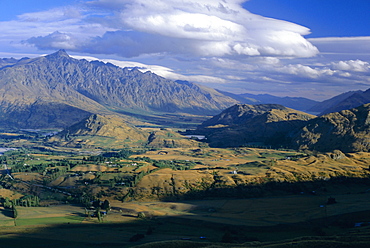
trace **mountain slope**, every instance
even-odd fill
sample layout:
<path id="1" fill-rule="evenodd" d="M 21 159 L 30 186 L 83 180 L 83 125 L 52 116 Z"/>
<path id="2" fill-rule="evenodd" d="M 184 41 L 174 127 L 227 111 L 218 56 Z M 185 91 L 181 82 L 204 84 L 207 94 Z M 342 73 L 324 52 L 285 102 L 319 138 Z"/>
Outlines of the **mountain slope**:
<path id="1" fill-rule="evenodd" d="M 323 152 L 336 150 L 340 150 L 343 152 L 347 152 L 370 151 L 370 104 L 365 104 L 365 105 L 349 110 L 345 110 L 338 112 L 327 114 L 309 121 L 307 123 L 301 130 L 294 135 L 293 142 L 296 149 L 304 149 L 315 150 Z"/>
<path id="2" fill-rule="evenodd" d="M 125 120 L 118 116 L 109 115 L 105 116 L 94 114 L 65 129 L 61 132 L 48 140 L 51 144 L 59 146 L 74 147 L 98 147 L 121 148 L 135 144 L 142 144 L 146 142 L 149 135 L 148 133 L 141 130 L 128 124 Z"/>
<path id="3" fill-rule="evenodd" d="M 337 112 L 344 110 L 347 110 L 358 107 L 364 104 L 370 103 L 370 89 L 369 89 L 365 91 L 357 90 L 359 91 L 349 91 L 319 103 L 314 106 L 307 111 L 320 113 L 320 115 Z"/>
<path id="4" fill-rule="evenodd" d="M 329 108 L 332 108 L 347 98 L 356 93 L 360 93 L 363 91 L 349 91 L 336 96 L 324 101 L 318 103 L 309 109 L 309 111 L 318 113 L 322 113 L 323 112 Z"/>
<path id="5" fill-rule="evenodd" d="M 338 112 L 342 110 L 346 110 L 358 107 L 364 104 L 370 103 L 370 89 L 369 89 L 365 91 L 364 92 L 360 91 L 355 92 L 348 97 L 331 107 L 324 110 L 321 114 L 321 115 L 329 113 Z"/>
<path id="6" fill-rule="evenodd" d="M 136 112 L 144 113 L 159 112 L 202 114 L 213 114 L 236 103 L 237 101 L 214 90 L 187 82 L 176 82 L 165 79 L 149 72 L 143 73 L 136 69 L 121 68 L 113 65 L 95 61 L 91 62 L 71 58 L 63 49 L 48 56 L 31 59 L 23 59 L 16 62 L 1 60 L 8 64 L 0 69 L 0 115 L 2 119 L 0 125 L 7 126 L 35 128 L 48 127 L 65 127 L 83 119 L 93 113 L 107 113 L 111 111 Z M 52 112 L 53 116 L 47 111 L 50 104 L 55 107 Z M 38 118 L 41 122 L 35 122 Z"/>
<path id="7" fill-rule="evenodd" d="M 198 134 L 205 134 L 211 146 L 219 147 L 240 146 L 253 143 L 257 143 L 263 145 L 273 145 L 277 144 L 286 145 L 290 142 L 286 139 L 288 132 L 295 128 L 302 127 L 307 120 L 316 117 L 311 115 L 276 104 L 244 105 L 238 104 L 227 109 L 220 114 L 204 122 L 195 132 Z"/>

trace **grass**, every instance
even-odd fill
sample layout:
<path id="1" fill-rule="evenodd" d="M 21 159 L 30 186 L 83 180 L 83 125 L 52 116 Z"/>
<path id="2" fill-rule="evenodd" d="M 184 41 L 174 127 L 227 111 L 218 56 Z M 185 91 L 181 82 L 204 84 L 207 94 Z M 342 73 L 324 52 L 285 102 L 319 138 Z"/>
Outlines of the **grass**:
<path id="1" fill-rule="evenodd" d="M 230 232 L 240 243 L 251 244 L 246 241 L 259 240 L 259 247 L 270 245 L 283 245 L 302 242 L 313 245 L 330 243 L 334 245 L 343 244 L 344 239 L 339 240 L 340 235 L 347 234 L 352 235 L 351 231 L 357 230 L 359 232 L 366 227 L 355 229 L 353 224 L 358 221 L 370 221 L 370 213 L 368 209 L 370 200 L 366 194 L 357 193 L 345 194 L 343 189 L 333 195 L 339 203 L 332 205 L 327 205 L 326 212 L 319 206 L 325 203 L 327 195 L 319 195 L 280 196 L 238 200 L 228 199 L 191 201 L 181 202 L 132 202 L 124 203 L 117 201 L 110 202 L 113 208 L 101 225 L 95 219 L 85 222 L 83 208 L 77 206 L 63 205 L 40 208 L 32 208 L 18 207 L 19 216 L 16 220 L 16 228 L 12 218 L 1 218 L 1 225 L 11 227 L 11 229 L 0 229 L 0 241 L 2 245 L 13 243 L 19 245 L 23 242 L 23 247 L 42 247 L 48 245 L 59 248 L 62 243 L 66 247 L 89 247 L 98 245 L 104 247 L 129 247 L 141 244 L 154 242 L 153 246 L 145 245 L 141 247 L 181 247 L 247 247 L 244 245 L 219 243 L 226 232 Z M 129 242 L 130 237 L 138 233 L 145 234 L 150 227 L 153 231 L 152 235 L 145 235 L 144 239 L 138 242 Z M 135 211 L 151 212 L 156 214 L 156 218 L 140 219 L 135 218 Z M 323 233 L 327 235 L 336 235 L 336 240 L 317 236 Z M 315 238 L 299 241 L 298 237 L 316 236 Z M 208 238 L 204 241 L 199 243 L 201 236 Z M 294 241 L 281 241 L 285 239 L 297 239 Z M 127 217 L 127 211 L 133 212 Z M 192 241 L 180 241 L 184 238 Z M 83 222 L 96 224 L 79 224 Z M 162 246 L 158 243 L 165 241 Z M 341 223 L 347 223 L 344 227 Z"/>
<path id="2" fill-rule="evenodd" d="M 64 224 L 80 223 L 85 219 L 84 217 L 74 216 L 67 216 L 63 217 L 57 217 L 37 218 L 27 219 L 21 218 L 17 218 L 15 222 L 17 226 L 26 226 L 41 225 L 45 225 Z"/>
<path id="3" fill-rule="evenodd" d="M 123 211 L 113 210 L 104 220 L 103 224 L 98 224 L 96 219 L 84 220 L 84 209 L 77 206 L 64 205 L 41 208 L 18 208 L 17 227 L 12 218 L 0 213 L 0 225 L 19 230 L 16 240 L 0 231 L 0 241 L 4 240 L 17 242 L 35 240 L 44 245 L 58 243 L 65 238 L 62 243 L 67 247 L 82 240 L 78 247 L 86 247 L 96 245 L 104 247 L 128 247 L 142 243 L 189 238 L 197 242 L 200 236 L 206 236 L 209 242 L 218 242 L 228 229 L 235 236 L 241 238 L 240 243 L 255 239 L 265 242 L 283 242 L 272 246 L 287 245 L 281 239 L 291 239 L 303 236 L 332 235 L 339 235 L 360 229 L 353 229 L 354 221 L 370 221 L 370 214 L 367 213 L 370 200 L 367 192 L 370 187 L 368 183 L 352 183 L 348 181 L 328 183 L 318 177 L 322 178 L 341 175 L 366 176 L 368 172 L 368 161 L 370 157 L 369 153 L 347 154 L 351 159 L 336 160 L 324 155 L 298 158 L 303 154 L 287 151 L 244 148 L 228 149 L 204 148 L 178 148 L 149 151 L 141 155 L 157 160 L 187 160 L 199 162 L 193 169 L 184 171 L 168 169 L 161 169 L 143 177 L 134 189 L 149 195 L 154 187 L 162 187 L 162 196 L 171 195 L 173 182 L 179 191 L 184 185 L 184 181 L 197 182 L 205 178 L 212 180 L 217 172 L 223 182 L 228 186 L 235 186 L 234 179 L 238 178 L 244 183 L 255 178 L 274 180 L 286 180 L 293 183 L 287 189 L 272 188 L 264 193 L 264 197 L 249 199 L 206 199 L 207 195 L 198 201 L 174 202 L 121 202 L 112 200 L 128 188 L 117 187 L 108 196 L 112 206 Z M 109 168 L 105 165 L 92 163 L 85 165 L 78 165 L 72 170 L 93 171 L 102 171 L 101 180 L 105 183 L 117 176 L 122 176 L 128 173 L 135 174 L 148 167 L 133 166 L 118 168 L 121 173 L 104 173 Z M 148 227 L 153 227 L 155 231 L 136 244 L 128 242 L 129 238 L 138 233 L 146 233 Z M 311 180 L 315 174 L 317 182 L 300 187 L 300 184 L 293 184 L 298 178 Z M 33 154 L 42 161 L 49 161 L 67 158 L 64 156 L 40 156 Z M 15 174 L 24 180 L 29 180 L 41 174 L 25 173 Z M 137 212 L 147 212 L 153 219 L 137 220 Z M 327 197 L 335 197 L 338 204 L 326 205 Z M 174 244 L 180 246 L 185 244 L 180 241 L 169 241 L 166 245 Z M 38 233 L 30 236 L 26 229 L 32 227 Z M 318 240 L 308 240 L 305 244 L 319 244 Z M 298 190 L 293 196 L 289 190 L 295 186 Z M 233 176 L 230 172 L 237 167 L 239 173 Z M 2 190 L 9 196 L 14 193 Z M 309 194 L 313 190 L 317 190 L 317 194 Z M 208 244 L 202 241 L 199 246 Z M 162 150 L 168 153 L 159 154 Z M 84 225 L 87 222 L 95 225 Z M 155 195 L 154 199 L 161 199 Z M 294 160 L 286 157 L 294 157 Z M 56 193 L 47 192 L 52 195 Z"/>

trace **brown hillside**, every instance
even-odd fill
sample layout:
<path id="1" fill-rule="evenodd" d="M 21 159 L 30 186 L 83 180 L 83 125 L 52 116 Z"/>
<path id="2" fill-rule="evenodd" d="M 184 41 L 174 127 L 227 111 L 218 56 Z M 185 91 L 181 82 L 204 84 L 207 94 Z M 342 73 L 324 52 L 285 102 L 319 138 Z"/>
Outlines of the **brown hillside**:
<path id="1" fill-rule="evenodd" d="M 194 140 L 189 139 L 185 139 L 184 136 L 180 135 L 180 134 L 169 129 L 163 129 L 161 130 L 156 130 L 151 132 L 148 139 L 148 142 L 147 146 L 153 148 L 173 148 L 184 147 L 182 148 L 199 147 L 200 143 Z"/>
<path id="2" fill-rule="evenodd" d="M 310 120 L 307 125 L 300 130 L 294 137 L 293 142 L 296 148 L 303 149 L 315 150 L 324 152 L 328 151 L 332 151 L 336 149 L 345 152 L 370 151 L 370 103 L 357 108 L 329 114 Z"/>
<path id="3" fill-rule="evenodd" d="M 288 132 L 304 125 L 305 121 L 314 118 L 314 116 L 303 112 L 287 108 L 281 105 L 271 104 L 263 104 L 261 105 L 235 105 L 224 111 L 220 114 L 203 123 L 196 131 L 200 134 L 205 134 L 211 146 L 219 147 L 242 146 L 250 143 L 273 144 L 279 144 L 283 145 L 288 143 L 288 140 L 285 140 Z"/>
<path id="4" fill-rule="evenodd" d="M 132 126 L 126 123 L 125 120 L 118 116 L 109 115 L 105 116 L 95 114 L 64 130 L 56 136 L 50 138 L 49 141 L 60 146 L 83 147 L 118 147 L 120 148 L 130 146 L 134 143 L 145 143 L 149 134 L 142 130 Z"/>

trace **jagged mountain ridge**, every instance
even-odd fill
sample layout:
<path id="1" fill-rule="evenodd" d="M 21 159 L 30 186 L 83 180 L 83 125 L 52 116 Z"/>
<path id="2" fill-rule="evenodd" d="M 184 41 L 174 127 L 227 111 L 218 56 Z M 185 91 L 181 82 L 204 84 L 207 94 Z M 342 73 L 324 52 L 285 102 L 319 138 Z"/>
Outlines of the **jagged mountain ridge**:
<path id="1" fill-rule="evenodd" d="M 93 113 L 108 113 L 112 111 L 145 111 L 175 112 L 197 114 L 214 114 L 238 102 L 237 101 L 220 93 L 215 90 L 187 82 L 175 82 L 161 77 L 150 72 L 143 73 L 136 69 L 121 68 L 114 65 L 96 61 L 91 62 L 71 58 L 63 49 L 53 54 L 33 59 L 22 59 L 16 62 L 12 61 L 0 68 L 0 114 L 3 119 L 0 123 L 3 127 L 9 123 L 15 127 L 39 128 L 44 127 L 65 127 L 83 119 Z M 46 109 L 50 104 L 55 106 L 52 118 Z M 72 108 L 75 114 L 69 114 Z M 40 118 L 39 122 L 32 121 Z"/>

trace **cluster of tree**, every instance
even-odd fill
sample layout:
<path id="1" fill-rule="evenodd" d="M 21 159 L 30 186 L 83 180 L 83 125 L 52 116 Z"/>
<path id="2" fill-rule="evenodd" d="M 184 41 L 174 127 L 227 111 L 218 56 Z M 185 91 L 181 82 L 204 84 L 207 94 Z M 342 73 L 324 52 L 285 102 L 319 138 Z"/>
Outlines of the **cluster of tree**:
<path id="1" fill-rule="evenodd" d="M 170 168 L 174 170 L 188 170 L 194 168 L 196 164 L 195 162 L 183 160 L 175 160 L 171 161 L 167 160 L 155 160 L 151 159 L 148 157 L 136 157 L 135 160 L 139 160 L 151 163 L 155 166 L 159 168 Z"/>
<path id="2" fill-rule="evenodd" d="M 49 177 L 48 178 L 44 178 L 43 181 L 44 185 L 46 185 L 52 181 L 63 175 L 67 172 L 69 168 L 61 167 L 56 167 L 54 168 L 45 170 L 43 173 L 44 176 L 49 175 Z"/>
<path id="3" fill-rule="evenodd" d="M 11 166 L 12 170 L 13 173 L 22 172 L 31 172 L 40 173 L 44 171 L 49 166 L 46 164 L 37 164 L 31 165 L 24 163 L 21 162 Z"/>
<path id="4" fill-rule="evenodd" d="M 68 171 L 72 168 L 79 164 L 77 161 L 73 161 L 63 160 L 51 163 L 47 163 L 29 164 L 26 163 L 26 159 L 21 159 L 21 161 L 17 161 L 17 162 L 9 160 L 10 159 L 5 156 L 1 156 L 0 159 L 0 163 L 6 163 L 12 168 L 12 172 L 14 173 L 19 172 L 28 172 L 41 173 L 47 170 L 47 168 L 54 167 L 62 167 L 66 168 L 66 171 Z"/>
<path id="5" fill-rule="evenodd" d="M 130 185 L 131 187 L 135 187 L 141 180 L 144 176 L 149 174 L 155 171 L 156 170 L 150 170 L 152 171 L 147 170 L 149 171 L 142 171 L 138 174 L 136 174 L 133 178 L 131 182 L 130 180 Z"/>
<path id="6" fill-rule="evenodd" d="M 102 201 L 98 199 L 97 199 L 92 202 L 92 207 L 95 209 L 94 214 L 98 219 L 99 222 L 102 222 L 103 218 L 103 216 L 101 210 L 104 210 L 107 215 L 109 211 L 111 207 L 110 208 L 110 204 L 108 200 Z M 87 214 L 90 215 L 89 211 L 86 210 Z"/>
<path id="7" fill-rule="evenodd" d="M 40 200 L 38 196 L 31 195 L 27 195 L 17 199 L 10 200 L 8 197 L 4 198 L 0 198 L 0 202 L 1 202 L 4 208 L 12 209 L 13 208 L 16 206 L 31 207 L 36 207 L 40 206 Z"/>
<path id="8" fill-rule="evenodd" d="M 87 161 L 98 162 L 102 162 L 111 161 L 112 158 L 117 159 L 129 159 L 130 156 L 134 154 L 140 154 L 140 152 L 135 152 L 129 149 L 123 149 L 117 152 L 109 152 L 103 153 L 99 155 L 96 155 L 85 158 L 83 159 Z"/>
<path id="9" fill-rule="evenodd" d="M 97 200 L 97 198 L 92 194 L 88 192 L 82 192 L 79 197 L 78 197 L 74 199 L 73 200 L 83 205 L 87 208 L 91 207 L 91 203 Z"/>
<path id="10" fill-rule="evenodd" d="M 159 161 L 153 161 L 153 165 L 159 168 L 170 168 L 174 170 L 187 170 L 191 169 L 195 167 L 196 163 L 189 161 L 184 161 L 180 160 L 174 161 L 163 160 Z"/>
<path id="11" fill-rule="evenodd" d="M 11 211 L 11 218 L 12 216 L 15 220 L 18 216 L 18 212 L 16 206 L 16 204 L 14 200 L 13 201 L 9 200 L 9 198 L 7 197 L 5 198 L 0 198 L 0 201 L 5 209 L 10 209 Z"/>
<path id="12" fill-rule="evenodd" d="M 6 164 L 7 162 L 7 156 L 0 156 L 0 163 L 2 164 Z"/>

